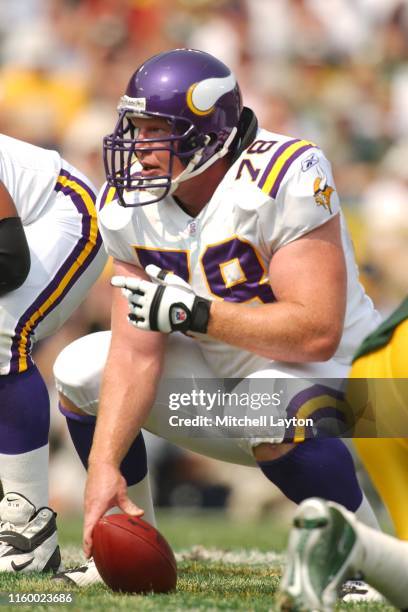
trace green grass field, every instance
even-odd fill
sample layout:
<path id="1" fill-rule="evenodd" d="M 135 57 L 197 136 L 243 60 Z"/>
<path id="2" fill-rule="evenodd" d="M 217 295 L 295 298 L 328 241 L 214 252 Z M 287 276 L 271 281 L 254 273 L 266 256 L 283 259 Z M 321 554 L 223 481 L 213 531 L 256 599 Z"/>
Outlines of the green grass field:
<path id="1" fill-rule="evenodd" d="M 167 595 L 152 595 L 140 596 L 115 594 L 105 586 L 97 585 L 84 589 L 71 588 L 37 574 L 25 575 L 4 575 L 0 577 L 0 610 L 18 610 L 22 612 L 29 610 L 77 610 L 118 611 L 122 610 L 171 612 L 180 610 L 199 611 L 229 610 L 266 611 L 276 609 L 275 595 L 279 581 L 287 533 L 285 528 L 270 519 L 260 522 L 234 523 L 222 514 L 187 514 L 173 513 L 159 513 L 159 527 L 177 554 L 179 573 L 177 592 Z M 82 560 L 80 548 L 81 520 L 64 519 L 60 517 L 60 540 L 64 562 L 68 566 L 73 566 Z M 50 594 L 62 591 L 73 594 L 72 604 L 10 604 L 10 594 L 46 593 Z M 391 607 L 383 605 L 345 604 L 337 606 L 339 610 L 392 611 Z"/>

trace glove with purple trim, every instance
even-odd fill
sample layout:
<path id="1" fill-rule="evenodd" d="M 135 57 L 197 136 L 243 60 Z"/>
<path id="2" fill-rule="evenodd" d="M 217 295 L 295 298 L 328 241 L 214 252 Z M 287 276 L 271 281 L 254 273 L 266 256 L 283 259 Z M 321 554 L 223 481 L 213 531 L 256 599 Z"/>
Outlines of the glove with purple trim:
<path id="1" fill-rule="evenodd" d="M 129 306 L 129 313 L 128 318 L 131 324 L 140 329 L 168 333 L 175 331 L 206 333 L 208 324 L 211 301 L 196 295 L 189 284 L 178 276 L 162 269 L 155 265 L 151 264 L 146 267 L 146 272 L 151 278 L 152 282 L 133 277 L 115 276 L 111 279 L 111 284 L 116 287 L 122 288 L 123 295 L 127 298 Z"/>

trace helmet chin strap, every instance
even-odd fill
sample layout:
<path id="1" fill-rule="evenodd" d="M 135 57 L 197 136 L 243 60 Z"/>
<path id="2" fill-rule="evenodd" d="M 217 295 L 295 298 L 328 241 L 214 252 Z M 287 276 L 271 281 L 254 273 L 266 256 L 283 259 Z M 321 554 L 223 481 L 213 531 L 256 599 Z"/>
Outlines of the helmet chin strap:
<path id="1" fill-rule="evenodd" d="M 222 148 L 212 156 L 203 164 L 198 168 L 196 168 L 200 161 L 204 153 L 205 147 L 202 148 L 197 151 L 186 167 L 180 174 L 171 181 L 171 187 L 169 193 L 173 194 L 178 187 L 180 183 L 199 175 L 206 170 L 218 160 L 226 155 L 229 151 L 229 147 L 234 139 L 238 129 L 234 127 L 225 142 Z M 210 142 L 210 136 L 206 136 L 205 146 Z"/>

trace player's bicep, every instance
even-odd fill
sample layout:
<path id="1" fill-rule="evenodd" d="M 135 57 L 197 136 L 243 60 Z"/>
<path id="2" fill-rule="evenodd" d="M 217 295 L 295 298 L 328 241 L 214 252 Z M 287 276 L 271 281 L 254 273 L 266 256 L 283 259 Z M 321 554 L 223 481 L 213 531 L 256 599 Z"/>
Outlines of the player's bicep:
<path id="1" fill-rule="evenodd" d="M 148 359 L 152 358 L 161 360 L 164 350 L 166 338 L 162 333 L 140 330 L 130 325 L 128 321 L 128 301 L 122 294 L 121 288 L 114 288 L 113 291 L 111 321 L 112 336 L 111 347 L 111 351 L 116 350 L 122 352 L 124 351 L 139 359 Z M 126 263 L 115 260 L 113 275 L 138 277 L 149 280 L 143 269 Z"/>
<path id="2" fill-rule="evenodd" d="M 270 280 L 275 297 L 279 301 L 294 302 L 300 304 L 307 309 L 310 315 L 321 320 L 322 324 L 331 324 L 342 327 L 345 313 L 347 278 L 345 261 L 340 232 L 340 218 L 337 214 L 325 224 L 279 249 L 273 256 L 269 268 Z"/>

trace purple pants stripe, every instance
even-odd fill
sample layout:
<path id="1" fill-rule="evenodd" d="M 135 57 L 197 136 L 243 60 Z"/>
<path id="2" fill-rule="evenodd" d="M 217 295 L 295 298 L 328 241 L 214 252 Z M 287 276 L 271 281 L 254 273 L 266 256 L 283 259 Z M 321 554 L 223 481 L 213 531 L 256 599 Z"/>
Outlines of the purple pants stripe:
<path id="1" fill-rule="evenodd" d="M 70 174 L 65 170 L 61 170 L 55 188 L 56 193 L 60 191 L 71 198 L 74 205 L 82 217 L 82 227 L 81 236 L 73 249 L 56 273 L 55 276 L 20 318 L 15 328 L 11 351 L 10 373 L 17 372 L 22 372 L 32 365 L 31 353 L 31 337 L 38 324 L 59 305 L 78 279 L 86 270 L 94 259 L 100 249 L 102 242 L 97 225 L 95 205 L 95 195 L 90 187 L 81 180 Z"/>

